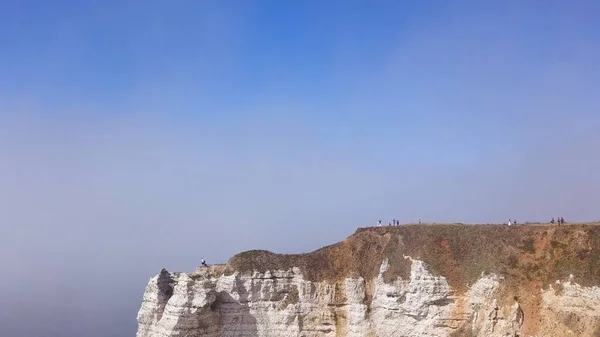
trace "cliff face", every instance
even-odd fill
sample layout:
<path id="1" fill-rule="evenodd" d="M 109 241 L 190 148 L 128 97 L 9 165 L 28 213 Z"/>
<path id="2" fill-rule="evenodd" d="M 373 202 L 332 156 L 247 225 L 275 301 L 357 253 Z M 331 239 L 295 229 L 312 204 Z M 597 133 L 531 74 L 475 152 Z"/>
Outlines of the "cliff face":
<path id="1" fill-rule="evenodd" d="M 251 251 L 236 255 L 225 265 L 199 268 L 191 273 L 170 273 L 164 270 L 149 281 L 138 317 L 138 337 L 201 336 L 500 336 L 600 336 L 600 256 L 600 226 L 588 225 L 505 227 L 501 226 L 417 225 L 360 229 L 345 241 L 303 255 L 281 255 L 263 251 Z"/>

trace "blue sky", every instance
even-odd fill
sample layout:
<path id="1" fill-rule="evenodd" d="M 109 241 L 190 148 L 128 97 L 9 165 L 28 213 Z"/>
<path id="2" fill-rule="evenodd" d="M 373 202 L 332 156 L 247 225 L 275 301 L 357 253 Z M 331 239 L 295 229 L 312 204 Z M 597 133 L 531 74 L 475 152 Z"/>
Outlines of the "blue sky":
<path id="1" fill-rule="evenodd" d="M 15 276 L 2 284 L 15 291 L 0 294 L 0 326 L 7 327 L 7 335 L 29 336 L 131 336 L 135 331 L 135 317 L 146 280 L 163 267 L 180 271 L 193 270 L 202 256 L 209 262 L 223 262 L 241 250 L 260 248 L 280 252 L 305 252 L 343 239 L 359 227 L 381 220 L 494 223 L 513 218 L 523 221 L 544 221 L 557 216 L 576 221 L 599 220 L 600 184 L 599 88 L 600 84 L 600 6 L 594 1 L 504 1 L 500 2 L 440 1 L 137 1 L 3 1 L 0 5 L 0 274 Z M 22 324 L 34 315 L 41 324 Z"/>

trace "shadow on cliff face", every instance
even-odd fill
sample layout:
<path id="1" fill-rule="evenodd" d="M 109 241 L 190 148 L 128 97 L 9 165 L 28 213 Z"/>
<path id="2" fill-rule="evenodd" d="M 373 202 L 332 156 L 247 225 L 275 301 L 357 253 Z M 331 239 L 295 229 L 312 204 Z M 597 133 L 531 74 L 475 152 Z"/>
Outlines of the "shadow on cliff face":
<path id="1" fill-rule="evenodd" d="M 161 271 L 157 280 L 157 284 L 159 291 L 159 298 L 165 301 L 169 299 L 173 293 L 173 285 L 174 281 L 171 275 L 164 267 Z"/>
<path id="2" fill-rule="evenodd" d="M 239 299 L 235 299 L 230 293 L 223 291 L 217 293 L 217 298 L 210 309 L 219 313 L 219 328 L 221 336 L 248 336 L 250 337 L 259 336 L 257 319 L 253 315 L 248 304 L 249 300 L 249 294 L 243 283 L 237 278 L 235 289 L 239 295 Z"/>

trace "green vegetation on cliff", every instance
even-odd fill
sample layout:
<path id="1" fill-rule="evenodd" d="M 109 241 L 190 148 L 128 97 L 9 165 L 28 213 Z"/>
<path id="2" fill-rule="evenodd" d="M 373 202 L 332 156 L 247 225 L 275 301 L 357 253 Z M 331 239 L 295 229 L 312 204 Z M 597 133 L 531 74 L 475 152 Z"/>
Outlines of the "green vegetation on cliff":
<path id="1" fill-rule="evenodd" d="M 230 259 L 227 268 L 228 272 L 238 271 L 245 272 L 252 270 L 261 271 L 299 267 L 306 279 L 314 281 L 321 280 L 335 281 L 348 276 L 353 277 L 361 276 L 366 279 L 373 279 L 378 273 L 381 264 L 387 257 L 390 267 L 383 277 L 387 283 L 398 277 L 407 278 L 410 273 L 410 261 L 405 256 L 424 261 L 434 274 L 444 276 L 453 288 L 460 291 L 472 284 L 484 273 L 493 272 L 505 277 L 510 283 L 535 282 L 544 287 L 557 280 L 566 280 L 572 273 L 577 283 L 584 285 L 600 285 L 600 224 L 589 224 L 549 225 L 521 225 L 517 226 L 444 224 L 434 225 L 412 225 L 360 228 L 354 234 L 343 241 L 306 254 L 279 254 L 258 250 L 243 252 Z"/>

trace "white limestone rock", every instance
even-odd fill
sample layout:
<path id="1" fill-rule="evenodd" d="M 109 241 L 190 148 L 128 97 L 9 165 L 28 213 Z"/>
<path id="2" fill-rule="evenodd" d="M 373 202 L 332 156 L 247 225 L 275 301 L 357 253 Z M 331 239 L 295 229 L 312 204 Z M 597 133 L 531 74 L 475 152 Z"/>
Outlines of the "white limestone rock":
<path id="1" fill-rule="evenodd" d="M 212 277 L 213 273 L 203 267 L 192 273 L 171 274 L 164 270 L 149 281 L 138 316 L 138 337 L 279 336 L 329 337 L 340 336 L 408 336 L 412 337 L 439 336 L 459 336 L 467 331 L 476 337 L 521 336 L 525 317 L 519 303 L 515 301 L 500 308 L 497 292 L 504 279 L 494 274 L 484 275 L 463 294 L 456 294 L 443 276 L 432 275 L 424 262 L 405 257 L 411 261 L 410 277 L 406 279 L 399 278 L 388 284 L 384 282 L 383 273 L 388 269 L 388 260 L 383 261 L 377 277 L 371 280 L 360 278 L 348 278 L 336 283 L 312 282 L 305 279 L 298 268 Z M 570 282 L 563 284 L 560 292 L 550 289 L 542 293 L 543 320 L 553 319 L 565 323 L 553 329 L 547 328 L 543 336 L 592 336 L 596 322 L 600 322 L 600 287 L 588 288 Z M 585 319 L 584 324 L 574 324 L 578 329 L 567 327 L 569 315 Z"/>

